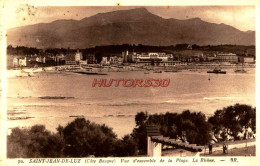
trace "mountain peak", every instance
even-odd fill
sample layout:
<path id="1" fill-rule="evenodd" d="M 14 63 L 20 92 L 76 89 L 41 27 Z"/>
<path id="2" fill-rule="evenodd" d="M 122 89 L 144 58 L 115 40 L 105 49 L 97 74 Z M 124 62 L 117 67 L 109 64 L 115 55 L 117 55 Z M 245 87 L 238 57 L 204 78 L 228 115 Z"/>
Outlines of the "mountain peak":
<path id="1" fill-rule="evenodd" d="M 197 17 L 193 18 L 187 20 L 196 21 L 202 21 L 201 18 Z"/>
<path id="2" fill-rule="evenodd" d="M 131 14 L 138 15 L 138 16 L 142 15 L 153 14 L 151 13 L 144 7 L 139 7 L 137 8 L 126 10 L 121 10 L 113 11 L 113 13 L 122 14 Z"/>
<path id="3" fill-rule="evenodd" d="M 136 11 L 145 12 L 150 12 L 144 7 L 140 7 L 138 8 L 132 9 L 132 11 Z"/>
<path id="4" fill-rule="evenodd" d="M 91 19 L 96 19 L 98 20 L 103 19 L 101 20 L 106 20 L 106 22 L 117 21 L 120 19 L 125 19 L 124 21 L 135 19 L 143 18 L 147 18 L 147 16 L 151 15 L 155 16 L 153 14 L 148 11 L 145 7 L 138 7 L 140 8 L 136 8 L 127 10 L 118 10 L 105 13 L 99 13 L 93 16 L 84 18 L 80 21 L 85 21 Z"/>

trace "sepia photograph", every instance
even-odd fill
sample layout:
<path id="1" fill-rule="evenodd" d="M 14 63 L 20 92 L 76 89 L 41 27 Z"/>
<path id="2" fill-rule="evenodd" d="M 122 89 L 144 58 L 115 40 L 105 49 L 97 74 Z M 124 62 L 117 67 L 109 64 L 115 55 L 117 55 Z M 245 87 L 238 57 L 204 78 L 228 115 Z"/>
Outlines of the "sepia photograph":
<path id="1" fill-rule="evenodd" d="M 213 157 L 256 157 L 256 44 L 255 5 L 188 6 L 123 6 L 119 4 L 112 6 L 36 6 L 29 4 L 20 5 L 13 8 L 14 14 L 6 22 L 6 99 L 6 159 L 28 159 L 41 158 L 41 160 L 32 160 L 33 163 L 44 163 L 44 158 L 100 158 L 129 157 L 142 158 L 141 162 L 146 162 L 145 157 L 199 157 L 198 160 L 206 162 L 215 162 Z M 183 162 L 186 158 L 181 158 L 179 162 Z"/>

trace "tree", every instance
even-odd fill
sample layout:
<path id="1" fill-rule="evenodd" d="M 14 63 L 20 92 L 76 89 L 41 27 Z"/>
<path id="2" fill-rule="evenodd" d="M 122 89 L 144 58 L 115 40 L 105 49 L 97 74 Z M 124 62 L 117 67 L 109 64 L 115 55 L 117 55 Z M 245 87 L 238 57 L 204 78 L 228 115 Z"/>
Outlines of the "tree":
<path id="1" fill-rule="evenodd" d="M 135 117 L 136 127 L 137 128 L 134 128 L 131 135 L 133 138 L 136 143 L 137 141 L 137 145 L 139 152 L 139 154 L 146 154 L 147 146 L 147 139 L 146 128 L 145 126 L 147 121 L 148 115 L 146 111 L 146 113 L 142 112 L 138 112 Z"/>
<path id="2" fill-rule="evenodd" d="M 117 139 L 117 135 L 112 131 L 112 129 L 103 124 L 102 125 L 96 124 L 82 118 L 78 118 L 73 121 L 69 123 L 64 127 L 60 126 L 57 127 L 57 133 L 51 133 L 50 131 L 46 130 L 44 125 L 35 125 L 28 129 L 24 129 L 16 128 L 12 129 L 12 133 L 7 137 L 7 153 L 9 158 L 19 158 L 21 157 L 26 158 L 61 157 L 85 157 L 91 155 L 99 157 L 116 156 L 129 156 L 137 154 L 137 144 L 133 138 L 129 135 L 125 136 L 122 140 Z"/>
<path id="3" fill-rule="evenodd" d="M 144 125 L 134 128 L 132 133 L 131 135 L 134 139 L 136 143 L 137 141 L 138 151 L 139 149 L 139 154 L 146 154 L 147 152 L 147 136 L 146 129 L 145 125 Z"/>
<path id="4" fill-rule="evenodd" d="M 101 63 L 103 55 L 101 52 L 97 52 L 95 55 L 95 57 L 97 61 L 97 63 Z"/>
<path id="5" fill-rule="evenodd" d="M 148 116 L 147 113 L 146 111 L 146 113 L 142 112 L 138 112 L 135 117 L 136 126 L 140 126 L 144 125 L 146 121 Z"/>
<path id="6" fill-rule="evenodd" d="M 137 144 L 133 138 L 133 137 L 129 135 L 125 135 L 127 136 L 124 136 L 122 140 L 118 140 L 115 147 L 115 155 L 119 157 L 132 156 L 138 155 L 137 154 Z"/>
<path id="7" fill-rule="evenodd" d="M 41 125 L 35 125 L 28 129 L 24 129 L 16 128 L 12 129 L 12 131 L 11 135 L 7 137 L 7 156 L 11 158 L 15 158 L 22 157 L 26 158 L 45 157 L 62 157 L 62 152 L 64 144 L 63 143 L 58 135 L 54 134 L 54 135 L 45 129 L 45 126 Z"/>
<path id="8" fill-rule="evenodd" d="M 12 129 L 12 133 L 8 136 L 7 137 L 7 157 L 10 158 L 23 158 L 27 157 L 27 151 L 28 139 L 29 135 L 28 134 L 28 130 L 26 129 L 21 129 L 17 127 Z"/>
<path id="9" fill-rule="evenodd" d="M 108 126 L 103 125 L 99 125 L 91 122 L 87 120 L 87 121 L 83 118 L 77 118 L 72 122 L 67 125 L 64 129 L 63 132 L 65 143 L 66 145 L 64 151 L 65 156 L 72 157 L 85 157 L 89 155 L 91 155 L 100 156 L 100 157 L 113 155 L 114 145 L 116 141 L 116 134 L 113 133 L 111 128 L 106 127 Z"/>
<path id="10" fill-rule="evenodd" d="M 232 136 L 235 139 L 239 139 L 238 134 L 244 130 L 249 128 L 250 127 L 255 133 L 255 117 L 256 113 L 255 109 L 250 106 L 241 104 L 236 104 L 233 106 L 226 107 L 221 110 L 217 110 L 208 120 L 212 125 L 214 134 L 218 136 L 219 134 L 222 138 L 222 140 L 225 140 L 228 136 Z"/>
<path id="11" fill-rule="evenodd" d="M 64 157 L 63 152 L 65 145 L 65 144 L 62 137 L 61 136 L 57 134 L 52 134 L 54 135 L 50 135 L 47 140 L 47 144 L 43 147 L 43 150 L 41 154 L 43 154 L 39 157 L 53 157 L 55 158 L 60 157 Z"/>
<path id="12" fill-rule="evenodd" d="M 96 124 L 82 118 L 78 118 L 73 121 L 69 123 L 64 127 L 60 126 L 57 127 L 57 133 L 51 133 L 50 131 L 46 130 L 44 125 L 35 125 L 28 129 L 24 129 L 16 128 L 12 129 L 12 133 L 7 137 L 7 153 L 9 158 L 25 158 L 62 157 L 85 157 L 91 155 L 98 157 L 117 156 L 129 156 L 137 154 L 137 144 L 134 139 L 130 135 L 126 135 L 122 140 L 117 139 L 117 135 L 112 131 L 112 129 L 103 124 L 102 125 Z"/>
<path id="13" fill-rule="evenodd" d="M 211 127 L 209 123 L 206 120 L 205 114 L 204 114 L 200 112 L 194 112 L 192 113 L 188 110 L 186 110 L 181 113 L 176 120 L 176 123 L 175 123 L 177 130 L 177 135 L 182 141 L 186 141 L 186 139 L 189 143 L 194 144 L 204 145 L 208 143 L 211 137 L 210 136 Z"/>
<path id="14" fill-rule="evenodd" d="M 50 132 L 46 130 L 44 125 L 34 125 L 29 131 L 29 133 L 28 133 L 30 137 L 30 143 L 26 146 L 28 146 L 28 149 L 27 156 L 34 157 L 42 157 L 42 153 L 44 152 L 45 146 L 47 146 L 48 142 L 47 142 L 49 135 L 50 137 Z"/>

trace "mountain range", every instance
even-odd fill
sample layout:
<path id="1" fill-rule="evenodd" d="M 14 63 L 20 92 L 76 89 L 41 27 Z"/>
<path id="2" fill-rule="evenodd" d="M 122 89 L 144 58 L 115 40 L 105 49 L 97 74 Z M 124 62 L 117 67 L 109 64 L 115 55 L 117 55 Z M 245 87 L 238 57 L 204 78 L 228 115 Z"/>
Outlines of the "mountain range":
<path id="1" fill-rule="evenodd" d="M 211 23 L 204 21 L 199 18 L 195 18 L 184 20 L 180 20 L 172 18 L 168 19 L 165 19 L 151 13 L 145 8 L 135 8 L 137 9 L 125 10 L 121 10 L 105 13 L 100 13 L 93 16 L 84 18 L 80 20 L 59 20 L 48 23 L 42 23 L 13 28 L 7 31 L 8 35 L 7 41 L 8 45 L 33 47 L 42 48 L 85 48 L 103 45 L 132 44 L 154 45 L 159 46 L 173 45 L 182 43 L 202 45 L 216 45 L 225 44 L 248 45 L 255 45 L 255 31 L 241 31 L 231 26 L 221 23 L 222 24 Z"/>

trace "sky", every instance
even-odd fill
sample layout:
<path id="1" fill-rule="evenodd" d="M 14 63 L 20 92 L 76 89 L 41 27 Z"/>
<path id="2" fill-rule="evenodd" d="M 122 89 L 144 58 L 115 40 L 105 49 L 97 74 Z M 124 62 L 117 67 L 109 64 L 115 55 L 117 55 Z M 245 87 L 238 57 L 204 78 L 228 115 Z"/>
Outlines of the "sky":
<path id="1" fill-rule="evenodd" d="M 218 24 L 223 23 L 234 27 L 242 31 L 255 30 L 255 6 L 161 6 L 157 7 L 153 6 L 144 7 L 150 12 L 154 14 L 164 18 L 187 19 L 198 17 L 205 21 Z M 38 7 L 25 5 L 12 9 L 8 14 L 8 18 L 6 21 L 6 25 L 7 29 L 10 28 L 33 24 L 40 23 L 46 23 L 61 19 L 70 19 L 79 20 L 88 17 L 92 16 L 98 13 L 103 13 L 118 10 L 126 10 L 135 8 L 139 7 L 129 6 L 108 6 L 104 7 L 100 6 L 96 7 L 71 7 L 67 6 L 63 7 Z"/>

